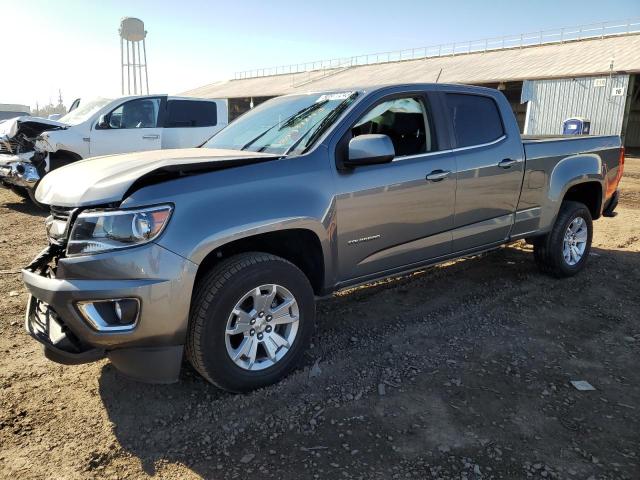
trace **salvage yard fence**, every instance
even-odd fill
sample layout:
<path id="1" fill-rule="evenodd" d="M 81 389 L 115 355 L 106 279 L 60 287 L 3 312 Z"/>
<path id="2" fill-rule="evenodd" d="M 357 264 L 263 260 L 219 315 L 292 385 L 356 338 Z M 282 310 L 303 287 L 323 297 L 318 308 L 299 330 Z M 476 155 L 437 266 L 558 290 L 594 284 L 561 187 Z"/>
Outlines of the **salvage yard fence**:
<path id="1" fill-rule="evenodd" d="M 456 42 L 423 47 L 336 58 L 235 72 L 235 80 L 269 76 L 301 73 L 308 72 L 328 72 L 358 66 L 448 56 L 452 56 L 509 49 L 522 48 L 542 45 L 563 43 L 588 39 L 594 39 L 636 33 L 640 33 L 640 17 L 619 21 L 603 22 L 513 35 L 461 42 Z"/>

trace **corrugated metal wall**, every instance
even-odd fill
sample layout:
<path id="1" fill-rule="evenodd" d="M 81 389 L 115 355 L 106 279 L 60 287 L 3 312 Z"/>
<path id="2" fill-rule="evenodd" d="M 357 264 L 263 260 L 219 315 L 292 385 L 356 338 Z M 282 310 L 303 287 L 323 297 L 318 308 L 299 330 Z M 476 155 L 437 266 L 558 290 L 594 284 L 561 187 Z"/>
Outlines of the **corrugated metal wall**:
<path id="1" fill-rule="evenodd" d="M 598 135 L 620 135 L 622 128 L 629 81 L 629 75 L 616 75 L 609 77 L 586 77 L 563 79 L 524 81 L 521 99 L 522 103 L 529 102 L 524 134 L 533 135 L 556 135 L 562 133 L 562 124 L 565 119 L 572 117 L 583 117 L 591 120 L 591 134 Z M 623 88 L 622 95 L 616 96 L 612 93 L 615 88 Z"/>

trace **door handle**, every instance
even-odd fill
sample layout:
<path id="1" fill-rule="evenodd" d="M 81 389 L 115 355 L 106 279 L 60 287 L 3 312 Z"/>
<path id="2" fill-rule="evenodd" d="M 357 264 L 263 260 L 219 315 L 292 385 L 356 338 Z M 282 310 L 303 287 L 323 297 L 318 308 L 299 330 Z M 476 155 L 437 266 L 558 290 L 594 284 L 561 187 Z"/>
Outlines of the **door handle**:
<path id="1" fill-rule="evenodd" d="M 151 134 L 149 135 L 143 135 L 142 139 L 158 139 L 159 137 L 159 135 L 157 134 Z"/>
<path id="2" fill-rule="evenodd" d="M 427 181 L 436 182 L 440 181 L 446 178 L 450 175 L 450 171 L 439 170 L 435 170 L 425 176 Z"/>
<path id="3" fill-rule="evenodd" d="M 499 162 L 498 166 L 505 169 L 509 168 L 517 163 L 517 160 L 509 159 L 505 159 L 500 162 Z"/>

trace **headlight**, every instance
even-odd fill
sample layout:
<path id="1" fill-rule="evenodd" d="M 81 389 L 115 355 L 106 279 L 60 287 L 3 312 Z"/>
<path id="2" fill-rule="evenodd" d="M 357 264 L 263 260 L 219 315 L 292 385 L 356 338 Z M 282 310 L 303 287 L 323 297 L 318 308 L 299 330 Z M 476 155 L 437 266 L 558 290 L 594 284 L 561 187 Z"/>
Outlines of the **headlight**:
<path id="1" fill-rule="evenodd" d="M 67 255 L 91 254 L 141 245 L 149 242 L 158 237 L 167 224 L 173 209 L 171 205 L 156 206 L 132 210 L 88 210 L 81 213 L 74 222 L 67 246 Z"/>

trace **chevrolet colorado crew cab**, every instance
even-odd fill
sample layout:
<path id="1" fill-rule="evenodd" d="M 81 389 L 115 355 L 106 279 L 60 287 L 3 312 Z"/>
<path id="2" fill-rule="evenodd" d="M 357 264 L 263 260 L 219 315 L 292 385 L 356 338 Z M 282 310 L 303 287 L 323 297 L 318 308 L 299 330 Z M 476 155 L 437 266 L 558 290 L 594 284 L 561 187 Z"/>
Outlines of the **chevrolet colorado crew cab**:
<path id="1" fill-rule="evenodd" d="M 261 104 L 221 130 L 200 148 L 153 151 L 83 160 L 49 173 L 35 192 L 38 201 L 51 207 L 46 223 L 49 245 L 22 273 L 30 295 L 26 315 L 26 330 L 43 345 L 47 358 L 65 364 L 90 362 L 106 357 L 126 376 L 154 382 L 176 382 L 185 356 L 202 376 L 219 387 L 239 393 L 277 382 L 299 363 L 313 335 L 316 299 L 344 288 L 494 248 L 525 238 L 534 244 L 535 259 L 544 271 L 558 278 L 574 275 L 584 267 L 589 256 L 594 219 L 614 214 L 624 158 L 619 136 L 522 139 L 508 101 L 499 91 L 477 87 L 436 84 L 412 84 L 283 96 Z"/>
<path id="2" fill-rule="evenodd" d="M 222 100 L 175 97 L 165 95 L 126 96 L 118 99 L 97 98 L 81 102 L 76 100 L 67 114 L 56 120 L 27 116 L 20 116 L 7 121 L 0 125 L 0 185 L 11 189 L 20 195 L 35 200 L 34 195 L 38 183 L 42 177 L 52 170 L 84 158 L 140 151 L 192 147 L 199 146 L 227 124 L 227 102 Z"/>

